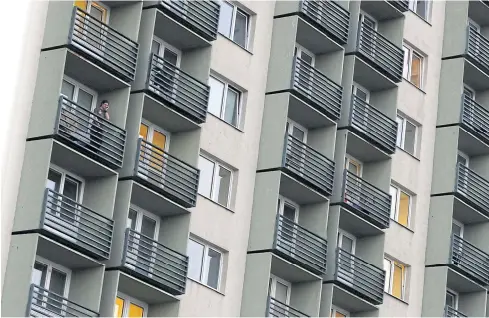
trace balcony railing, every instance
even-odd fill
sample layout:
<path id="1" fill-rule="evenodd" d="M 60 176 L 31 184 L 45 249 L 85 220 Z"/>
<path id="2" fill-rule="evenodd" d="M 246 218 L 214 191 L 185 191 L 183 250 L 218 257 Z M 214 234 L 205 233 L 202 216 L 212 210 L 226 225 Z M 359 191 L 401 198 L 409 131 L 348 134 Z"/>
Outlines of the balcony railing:
<path id="1" fill-rule="evenodd" d="M 394 7 L 400 11 L 403 12 L 405 12 L 409 10 L 409 1 L 407 0 L 395 0 L 391 1 L 386 1 L 389 3 Z"/>
<path id="2" fill-rule="evenodd" d="M 482 69 L 485 73 L 489 75 L 489 40 L 485 37 L 475 28 L 470 25 L 467 28 L 467 43 L 466 54 L 469 60 Z"/>
<path id="3" fill-rule="evenodd" d="M 160 1 L 160 3 L 162 10 L 170 15 L 188 28 L 197 33 L 208 41 L 212 41 L 216 39 L 220 10 L 220 6 L 218 2 L 205 0 L 207 1 L 170 0 Z"/>
<path id="4" fill-rule="evenodd" d="M 461 123 L 465 128 L 469 130 L 475 135 L 481 139 L 486 143 L 489 144 L 489 110 L 488 110 L 465 94 L 464 93 L 463 99 L 461 119 Z"/>
<path id="5" fill-rule="evenodd" d="M 147 90 L 158 99 L 162 101 L 171 108 L 176 111 L 199 124 L 205 122 L 210 89 L 208 85 L 199 81 L 167 61 L 155 54 L 151 54 L 151 58 L 148 75 L 147 84 Z"/>
<path id="6" fill-rule="evenodd" d="M 113 73 L 124 81 L 129 82 L 133 80 L 135 75 L 138 51 L 138 43 L 131 40 L 106 24 L 77 7 L 74 7 L 73 11 L 72 24 L 69 36 L 69 43 L 73 49 L 106 70 Z"/>
<path id="7" fill-rule="evenodd" d="M 127 271 L 132 275 L 145 281 L 174 295 L 180 295 L 185 293 L 186 280 L 188 267 L 188 257 L 171 249 L 144 235 L 128 228 L 126 229 L 125 242 L 122 261 L 122 265 L 125 271 Z"/>
<path id="8" fill-rule="evenodd" d="M 455 234 L 452 234 L 450 256 L 450 263 L 458 268 L 467 275 L 481 283 L 484 286 L 489 285 L 489 255 L 472 244 Z"/>
<path id="9" fill-rule="evenodd" d="M 309 317 L 309 316 L 290 306 L 270 296 L 268 296 L 268 301 L 267 308 L 266 317 Z"/>
<path id="10" fill-rule="evenodd" d="M 163 195 L 187 208 L 195 206 L 198 186 L 199 174 L 199 170 L 174 157 L 166 152 L 162 149 L 139 138 L 137 156 L 135 165 L 134 176 L 138 178 L 138 181 Z"/>
<path id="11" fill-rule="evenodd" d="M 283 164 L 283 168 L 293 176 L 312 187 L 319 192 L 327 196 L 331 195 L 332 191 L 335 167 L 334 162 L 312 148 L 291 135 L 286 134 L 284 143 Z"/>
<path id="12" fill-rule="evenodd" d="M 364 23 L 360 23 L 360 28 L 357 41 L 357 49 L 359 54 L 365 58 L 367 63 L 393 81 L 397 83 L 402 80 L 403 62 L 403 50 L 395 45 L 371 27 Z"/>
<path id="13" fill-rule="evenodd" d="M 297 264 L 319 275 L 324 273 L 326 269 L 327 245 L 327 241 L 319 236 L 311 232 L 289 219 L 277 213 L 276 227 L 276 231 L 274 249 L 282 256 L 286 258 L 293 263 Z"/>
<path id="14" fill-rule="evenodd" d="M 444 311 L 444 317 L 467 317 L 466 315 L 459 311 L 455 309 L 450 306 L 446 305 Z"/>
<path id="15" fill-rule="evenodd" d="M 388 228 L 390 224 L 390 218 L 391 196 L 358 176 L 344 169 L 344 177 L 342 202 L 354 213 L 382 229 Z"/>
<path id="16" fill-rule="evenodd" d="M 34 284 L 31 284 L 29 293 L 28 304 L 26 311 L 26 316 L 31 317 L 99 317 L 98 313 L 75 303 L 62 296 Z"/>
<path id="17" fill-rule="evenodd" d="M 375 305 L 380 305 L 383 301 L 383 297 L 385 277 L 385 272 L 384 270 L 373 265 L 340 248 L 337 248 L 337 256 L 335 276 L 334 279 L 347 289 L 359 296 L 366 299 Z"/>
<path id="18" fill-rule="evenodd" d="M 462 200 L 466 201 L 467 203 L 486 215 L 489 216 L 489 181 L 485 179 L 479 175 L 475 172 L 464 165 L 459 163 L 457 169 L 456 186 L 456 190 Z"/>
<path id="19" fill-rule="evenodd" d="M 334 1 L 301 0 L 301 4 L 300 9 L 303 14 L 304 18 L 329 35 L 333 37 L 338 43 L 343 45 L 347 43 L 349 28 L 349 11 L 345 9 L 340 5 Z"/>
<path id="20" fill-rule="evenodd" d="M 397 128 L 397 123 L 385 115 L 380 111 L 371 105 L 354 95 L 353 94 L 352 99 L 350 119 L 350 125 L 354 128 L 356 132 L 366 139 L 389 154 L 393 154 L 396 148 Z"/>
<path id="21" fill-rule="evenodd" d="M 50 189 L 46 189 L 45 193 L 43 211 L 41 219 L 41 228 L 73 248 L 100 260 L 108 259 L 110 255 L 113 227 L 113 221 L 103 216 L 67 197 Z"/>
<path id="22" fill-rule="evenodd" d="M 57 118 L 54 132 L 57 138 L 79 151 L 95 160 L 103 163 L 112 168 L 120 168 L 122 165 L 126 136 L 126 132 L 103 118 L 88 110 L 83 106 L 61 96 L 59 100 L 59 104 Z"/>
<path id="23" fill-rule="evenodd" d="M 342 87 L 331 80 L 325 75 L 300 58 L 296 57 L 294 64 L 294 73 L 292 83 L 292 89 L 308 102 L 313 108 L 333 120 L 339 119 L 342 100 Z"/>

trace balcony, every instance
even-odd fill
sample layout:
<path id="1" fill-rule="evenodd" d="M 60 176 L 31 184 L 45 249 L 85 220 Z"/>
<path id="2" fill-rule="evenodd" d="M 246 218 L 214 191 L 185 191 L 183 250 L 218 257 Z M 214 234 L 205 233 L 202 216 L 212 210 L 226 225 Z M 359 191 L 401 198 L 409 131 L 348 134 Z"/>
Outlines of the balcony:
<path id="1" fill-rule="evenodd" d="M 457 235 L 452 234 L 451 240 L 450 259 L 450 263 L 468 276 L 477 281 L 483 286 L 489 286 L 489 255 L 464 239 Z"/>
<path id="2" fill-rule="evenodd" d="M 72 49 L 102 68 L 118 77 L 122 80 L 128 82 L 133 81 L 135 75 L 138 51 L 138 44 L 84 11 L 74 6 L 71 29 L 69 35 L 69 44 Z"/>
<path id="3" fill-rule="evenodd" d="M 199 81 L 181 70 L 174 65 L 166 61 L 157 55 L 151 54 L 149 74 L 146 85 L 146 90 L 154 97 L 172 109 L 193 121 L 199 124 L 204 123 L 206 119 L 208 101 L 210 89 L 208 85 Z"/>
<path id="4" fill-rule="evenodd" d="M 450 306 L 446 305 L 444 311 L 444 317 L 467 317 L 467 316 L 459 311 L 456 310 Z"/>
<path id="5" fill-rule="evenodd" d="M 46 289 L 34 284 L 31 284 L 29 293 L 28 304 L 26 311 L 26 316 L 31 317 L 99 317 L 98 313 L 84 307 L 68 300 L 68 299 Z"/>
<path id="6" fill-rule="evenodd" d="M 334 1 L 301 0 L 300 5 L 300 11 L 304 19 L 312 24 L 319 29 L 333 38 L 342 45 L 347 43 L 349 28 L 349 12 Z"/>
<path id="7" fill-rule="evenodd" d="M 140 233 L 134 231 L 128 228 L 125 235 L 125 241 L 122 262 L 123 269 L 122 270 L 148 283 L 164 290 L 174 295 L 181 295 L 185 293 L 186 282 L 188 266 L 188 257 L 175 251 Z"/>
<path id="8" fill-rule="evenodd" d="M 195 206 L 197 194 L 199 175 L 199 170 L 172 156 L 160 148 L 139 138 L 138 143 L 137 157 L 135 163 L 134 176 L 138 182 L 144 185 L 177 203 L 187 208 Z"/>
<path id="9" fill-rule="evenodd" d="M 122 165 L 126 135 L 125 131 L 106 120 L 96 115 L 82 106 L 62 96 L 59 98 L 59 104 L 57 118 L 55 125 L 55 138 L 89 157 L 106 165 L 111 168 L 120 168 Z"/>
<path id="10" fill-rule="evenodd" d="M 46 189 L 45 193 L 44 202 L 41 218 L 41 228 L 46 235 L 53 237 L 56 241 L 60 241 L 72 248 L 99 260 L 105 260 L 109 259 L 111 247 L 113 228 L 113 221 L 97 213 L 69 198 L 50 189 Z"/>
<path id="11" fill-rule="evenodd" d="M 326 269 L 327 243 L 325 239 L 309 231 L 303 227 L 295 223 L 291 220 L 278 214 L 276 224 L 276 230 L 274 245 L 274 250 L 281 256 L 293 263 L 303 267 L 319 275 L 323 274 Z"/>
<path id="12" fill-rule="evenodd" d="M 456 185 L 456 191 L 457 195 L 460 199 L 487 216 L 489 216 L 489 181 L 485 179 L 464 165 L 458 164 L 457 168 Z"/>
<path id="13" fill-rule="evenodd" d="M 360 23 L 357 43 L 357 51 L 360 57 L 365 60 L 365 62 L 392 81 L 398 83 L 402 80 L 403 62 L 403 50 L 395 45 L 386 38 L 365 23 Z"/>
<path id="14" fill-rule="evenodd" d="M 337 256 L 334 280 L 342 286 L 358 296 L 367 300 L 375 305 L 379 305 L 383 303 L 383 299 L 385 276 L 385 271 L 373 265 L 366 262 L 352 254 L 351 254 L 340 248 L 337 248 Z"/>
<path id="15" fill-rule="evenodd" d="M 371 105 L 370 105 L 361 99 L 353 95 L 352 98 L 351 110 L 349 123 L 355 132 L 373 144 L 389 154 L 393 154 L 396 148 L 397 128 L 397 123 L 388 117 Z"/>
<path id="16" fill-rule="evenodd" d="M 478 67 L 489 76 L 489 40 L 482 35 L 479 31 L 472 26 L 467 26 L 467 39 L 466 56 L 468 60 Z"/>
<path id="17" fill-rule="evenodd" d="M 275 299 L 270 296 L 268 296 L 267 307 L 267 311 L 265 317 L 309 317 L 309 316 L 297 310 L 290 306 Z"/>
<path id="18" fill-rule="evenodd" d="M 463 97 L 461 121 L 462 126 L 484 142 L 489 145 L 489 111 L 468 96 L 464 94 Z"/>
<path id="19" fill-rule="evenodd" d="M 344 170 L 344 178 L 342 200 L 342 205 L 367 221 L 383 229 L 389 228 L 390 221 L 391 196 L 383 191 L 347 170 Z"/>
<path id="20" fill-rule="evenodd" d="M 332 191 L 335 167 L 334 162 L 315 150 L 291 135 L 286 134 L 284 143 L 283 166 L 287 173 L 299 181 L 308 185 L 324 195 L 327 196 L 331 195 Z"/>
<path id="21" fill-rule="evenodd" d="M 294 63 L 292 85 L 293 93 L 304 99 L 309 105 L 324 115 L 335 121 L 335 120 L 339 119 L 342 100 L 342 87 L 331 80 L 325 75 L 300 58 L 297 57 Z"/>
<path id="22" fill-rule="evenodd" d="M 389 3 L 394 7 L 400 11 L 403 12 L 407 12 L 409 9 L 409 1 L 407 0 L 395 0 L 391 1 L 386 1 Z"/>
<path id="23" fill-rule="evenodd" d="M 159 8 L 164 12 L 185 26 L 209 41 L 214 41 L 217 36 L 217 31 L 219 19 L 220 9 L 219 3 L 214 1 L 191 1 L 168 0 L 164 1 L 160 1 Z"/>

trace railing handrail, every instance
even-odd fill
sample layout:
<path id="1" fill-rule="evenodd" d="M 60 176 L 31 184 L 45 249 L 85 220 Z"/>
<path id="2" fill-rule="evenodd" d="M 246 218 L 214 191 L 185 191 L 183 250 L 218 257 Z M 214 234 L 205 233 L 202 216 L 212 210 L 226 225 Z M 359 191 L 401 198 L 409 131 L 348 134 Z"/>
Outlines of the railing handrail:
<path id="1" fill-rule="evenodd" d="M 397 122 L 386 115 L 377 108 L 371 104 L 363 100 L 359 97 L 352 93 L 352 104 L 354 105 L 356 101 L 364 105 L 368 106 L 369 110 L 378 115 L 383 119 L 387 121 L 392 124 L 397 126 Z M 350 121 L 352 121 L 352 116 L 350 116 Z"/>
<path id="2" fill-rule="evenodd" d="M 345 181 L 346 183 L 346 176 L 351 175 L 358 179 L 363 183 L 371 187 L 379 193 L 384 194 L 387 196 L 389 196 L 390 195 L 386 192 L 362 178 L 349 171 L 347 170 L 349 169 L 344 169 L 345 173 L 344 183 Z"/>
<path id="3" fill-rule="evenodd" d="M 304 227 L 293 221 L 287 218 L 280 214 L 277 214 L 277 220 L 279 221 L 277 224 L 278 227 L 280 222 L 281 222 L 293 225 L 295 229 L 296 228 L 297 228 L 302 231 L 305 232 L 319 241 L 319 243 L 323 244 L 327 244 L 327 240 L 319 235 L 312 232 Z"/>
<path id="4" fill-rule="evenodd" d="M 138 145 L 139 145 L 143 147 L 147 148 L 149 147 L 143 145 L 143 144 L 147 144 L 151 146 L 151 150 L 155 149 L 162 153 L 159 155 L 164 155 L 184 165 L 190 169 L 188 170 L 193 170 L 197 172 L 198 174 L 200 170 L 180 159 L 170 154 L 166 151 L 165 151 L 161 148 L 145 140 L 141 137 L 139 137 L 138 140 Z M 137 162 L 141 161 L 140 160 L 140 154 L 141 150 L 139 150 L 139 152 L 137 155 Z M 138 149 L 141 149 L 139 146 Z"/>
<path id="5" fill-rule="evenodd" d="M 173 252 L 177 254 L 187 261 L 189 257 L 186 255 L 174 250 L 175 249 L 170 248 L 163 244 L 141 233 L 131 229 L 132 228 L 127 228 L 126 231 L 127 235 L 126 238 L 126 242 L 125 244 L 127 245 L 129 241 L 129 237 L 134 237 L 135 235 L 134 234 L 143 238 L 155 244 L 159 247 L 163 247 L 164 250 L 168 250 Z"/>
<path id="6" fill-rule="evenodd" d="M 311 69 L 312 69 L 315 74 L 319 74 L 323 79 L 325 79 L 328 84 L 330 84 L 336 88 L 342 90 L 342 86 L 335 82 L 322 72 L 298 56 L 296 54 L 294 59 L 299 60 L 299 64 L 295 63 L 294 62 L 295 69 L 303 67 L 303 68 L 307 67 Z"/>
<path id="7" fill-rule="evenodd" d="M 472 33 L 472 37 L 475 33 L 480 41 L 481 39 L 484 45 L 489 45 L 489 39 L 484 36 L 481 32 L 471 25 L 470 24 L 466 27 L 468 28 L 469 37 L 470 37 Z M 470 40 L 468 43 L 470 44 Z"/>
<path id="8" fill-rule="evenodd" d="M 361 28 L 360 33 L 363 32 L 363 28 L 367 28 L 368 29 L 381 39 L 385 41 L 393 47 L 397 49 L 398 51 L 402 53 L 402 48 L 401 48 L 388 39 L 376 30 L 364 22 L 361 22 Z"/>
<path id="9" fill-rule="evenodd" d="M 154 64 L 154 59 L 156 59 L 158 63 L 169 65 L 173 68 L 178 70 L 179 74 L 183 74 L 190 78 L 196 82 L 202 85 L 202 86 L 209 87 L 209 85 L 196 78 L 188 73 L 184 71 L 180 68 L 178 66 L 174 65 L 169 62 L 165 60 L 157 54 L 155 53 L 151 53 L 150 56 L 151 65 L 152 67 L 155 63 Z"/>
<path id="10" fill-rule="evenodd" d="M 454 308 L 448 305 L 445 305 L 445 317 L 467 317 L 466 315 Z M 449 315 L 449 312 L 452 312 L 456 314 L 454 315 Z"/>
<path id="11" fill-rule="evenodd" d="M 309 150 L 314 154 L 318 156 L 326 161 L 330 164 L 333 165 L 335 164 L 333 160 L 330 159 L 313 148 L 305 143 L 294 136 L 290 134 L 286 133 L 287 139 L 289 139 L 294 140 L 292 141 L 298 143 L 302 146 L 304 146 L 307 148 L 308 152 Z"/>
<path id="12" fill-rule="evenodd" d="M 483 177 L 473 170 L 461 163 L 458 163 L 458 165 L 457 174 L 458 174 L 460 170 L 464 170 L 468 172 L 470 177 L 474 177 L 476 180 L 480 181 L 485 185 L 488 187 L 489 187 L 489 180 Z"/>
<path id="13" fill-rule="evenodd" d="M 465 101 L 471 102 L 470 103 L 471 105 L 477 107 L 475 108 L 479 109 L 488 117 L 487 120 L 489 123 L 489 110 L 487 110 L 484 106 L 477 102 L 477 101 L 466 94 L 464 92 L 463 97 L 463 101 L 464 101 L 463 105 L 465 108 L 466 104 Z"/>
<path id="14" fill-rule="evenodd" d="M 277 303 L 283 306 L 284 307 L 291 309 L 295 312 L 296 312 L 303 315 L 305 317 L 309 317 L 308 315 L 302 312 L 301 311 L 294 308 L 289 305 L 286 304 L 274 298 L 269 295 L 269 307 L 272 302 Z"/>
<path id="15" fill-rule="evenodd" d="M 468 246 L 469 248 L 474 250 L 481 254 L 481 258 L 485 258 L 489 260 L 489 254 L 485 252 L 481 249 L 477 247 L 473 244 L 466 240 L 460 236 L 454 233 L 452 233 L 452 239 L 453 241 L 452 246 L 452 250 L 456 244 L 459 244 L 463 246 Z M 488 274 L 489 272 L 489 268 L 488 269 Z M 488 265 L 489 266 L 489 262 Z"/>

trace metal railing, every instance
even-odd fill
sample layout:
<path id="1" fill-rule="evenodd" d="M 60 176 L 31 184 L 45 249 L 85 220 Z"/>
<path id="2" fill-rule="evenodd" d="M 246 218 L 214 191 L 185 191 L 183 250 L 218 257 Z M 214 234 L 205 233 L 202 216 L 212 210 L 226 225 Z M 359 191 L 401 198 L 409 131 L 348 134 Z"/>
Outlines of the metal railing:
<path id="1" fill-rule="evenodd" d="M 478 210 L 488 216 L 489 216 L 489 180 L 487 180 L 475 172 L 459 162 L 457 166 L 456 187 L 456 191 L 459 195 L 459 197 Z"/>
<path id="2" fill-rule="evenodd" d="M 61 95 L 59 101 L 58 113 L 55 125 L 55 135 L 63 141 L 67 142 L 81 152 L 95 160 L 103 163 L 112 168 L 120 168 L 122 165 L 126 136 L 126 132 L 83 106 L 72 101 Z"/>
<path id="3" fill-rule="evenodd" d="M 465 128 L 469 130 L 484 141 L 489 144 L 489 110 L 488 110 L 467 95 L 463 93 L 463 98 L 461 118 L 461 123 Z"/>
<path id="4" fill-rule="evenodd" d="M 466 315 L 450 306 L 446 305 L 444 309 L 444 317 L 467 317 Z"/>
<path id="5" fill-rule="evenodd" d="M 469 25 L 467 28 L 467 42 L 466 53 L 469 59 L 475 64 L 479 67 L 482 68 L 485 73 L 489 75 L 489 40 L 485 37 L 473 26 Z"/>
<path id="6" fill-rule="evenodd" d="M 309 317 L 311 316 L 305 314 L 298 310 L 270 296 L 268 296 L 267 305 L 267 310 L 265 316 L 268 317 Z"/>
<path id="7" fill-rule="evenodd" d="M 140 182 L 185 207 L 195 207 L 196 201 L 199 177 L 199 170 L 169 154 L 162 149 L 140 138 L 138 144 L 137 156 L 135 166 L 134 175 Z"/>
<path id="8" fill-rule="evenodd" d="M 409 10 L 409 1 L 407 0 L 392 0 L 387 2 L 397 9 L 402 12 L 405 12 Z"/>
<path id="9" fill-rule="evenodd" d="M 292 262 L 302 266 L 320 275 L 324 273 L 326 269 L 327 245 L 327 241 L 323 238 L 313 233 L 289 219 L 277 213 L 276 226 L 276 232 L 274 245 L 274 249 L 278 251 L 283 256 Z"/>
<path id="10" fill-rule="evenodd" d="M 26 311 L 26 316 L 31 317 L 99 317 L 98 313 L 85 307 L 75 303 L 62 296 L 34 284 L 31 284 L 29 294 L 28 303 Z"/>
<path id="11" fill-rule="evenodd" d="M 367 298 L 371 302 L 376 305 L 382 304 L 383 299 L 385 276 L 385 271 L 377 266 L 371 264 L 340 248 L 337 248 L 337 254 L 336 267 L 334 279 L 342 285 L 350 290 L 354 293 L 363 298 Z"/>
<path id="12" fill-rule="evenodd" d="M 220 6 L 218 2 L 212 1 L 199 1 L 165 0 L 160 2 L 162 10 L 170 15 L 181 23 L 209 41 L 212 41 L 216 39 L 220 12 Z"/>
<path id="13" fill-rule="evenodd" d="M 73 10 L 72 24 L 69 36 L 69 43 L 76 51 L 108 71 L 114 73 L 123 80 L 128 82 L 134 80 L 136 69 L 138 50 L 138 43 L 130 39 L 101 21 L 90 15 L 85 11 L 75 6 Z"/>
<path id="14" fill-rule="evenodd" d="M 122 260 L 122 265 L 126 271 L 143 280 L 175 295 L 180 295 L 185 293 L 186 280 L 188 267 L 188 257 L 167 247 L 144 235 L 128 228 L 125 235 L 125 242 Z"/>
<path id="15" fill-rule="evenodd" d="M 327 196 L 331 195 L 332 191 L 334 176 L 335 163 L 320 153 L 291 135 L 286 134 L 284 143 L 283 164 L 283 168 L 285 169 L 294 176 L 323 194 Z"/>
<path id="16" fill-rule="evenodd" d="M 397 128 L 397 122 L 389 118 L 376 108 L 354 95 L 352 97 L 350 119 L 350 124 L 355 130 L 358 133 L 380 148 L 387 152 L 389 154 L 393 154 L 396 148 Z"/>
<path id="17" fill-rule="evenodd" d="M 334 1 L 301 0 L 300 11 L 304 14 L 304 18 L 329 35 L 335 38 L 335 40 L 341 44 L 345 44 L 347 43 L 349 28 L 349 18 L 350 16 L 349 11 Z"/>
<path id="18" fill-rule="evenodd" d="M 389 228 L 390 221 L 391 196 L 353 173 L 345 169 L 343 177 L 344 179 L 342 195 L 342 199 L 343 205 L 347 205 L 350 210 L 364 219 L 383 229 Z"/>
<path id="19" fill-rule="evenodd" d="M 157 98 L 163 101 L 174 110 L 189 118 L 199 124 L 205 122 L 210 89 L 208 85 L 199 81 L 159 56 L 152 53 L 149 67 L 147 83 L 147 89 Z"/>
<path id="20" fill-rule="evenodd" d="M 357 44 L 357 49 L 361 56 L 363 56 L 367 61 L 373 67 L 396 83 L 400 82 L 402 79 L 403 65 L 403 50 L 395 45 L 371 27 L 364 23 L 360 23 Z"/>
<path id="21" fill-rule="evenodd" d="M 43 210 L 40 227 L 52 234 L 74 248 L 92 256 L 97 259 L 109 259 L 110 254 L 113 230 L 113 220 L 107 218 L 63 195 L 47 188 L 45 191 Z"/>
<path id="22" fill-rule="evenodd" d="M 455 234 L 452 234 L 451 240 L 450 263 L 455 266 L 474 279 L 480 282 L 484 286 L 489 285 L 489 254 L 486 253 L 472 244 Z"/>
<path id="23" fill-rule="evenodd" d="M 292 80 L 292 88 L 295 92 L 299 93 L 301 97 L 305 98 L 308 103 L 319 112 L 332 119 L 335 120 L 339 119 L 342 100 L 342 87 L 331 80 L 325 75 L 297 56 L 294 61 L 294 72 Z"/>

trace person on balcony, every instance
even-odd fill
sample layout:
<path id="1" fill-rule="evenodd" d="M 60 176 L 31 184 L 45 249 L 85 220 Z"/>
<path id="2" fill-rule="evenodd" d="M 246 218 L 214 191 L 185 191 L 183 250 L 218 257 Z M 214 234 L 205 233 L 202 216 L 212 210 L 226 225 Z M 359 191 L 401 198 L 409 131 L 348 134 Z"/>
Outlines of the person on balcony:
<path id="1" fill-rule="evenodd" d="M 92 150 L 96 153 L 98 153 L 100 149 L 102 143 L 103 133 L 103 128 L 102 130 L 103 125 L 98 117 L 102 118 L 110 122 L 109 108 L 109 104 L 108 100 L 102 100 L 99 106 L 92 111 L 96 116 L 92 116 L 90 130 L 90 142 Z"/>

